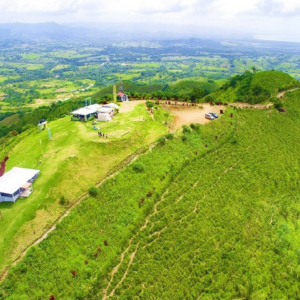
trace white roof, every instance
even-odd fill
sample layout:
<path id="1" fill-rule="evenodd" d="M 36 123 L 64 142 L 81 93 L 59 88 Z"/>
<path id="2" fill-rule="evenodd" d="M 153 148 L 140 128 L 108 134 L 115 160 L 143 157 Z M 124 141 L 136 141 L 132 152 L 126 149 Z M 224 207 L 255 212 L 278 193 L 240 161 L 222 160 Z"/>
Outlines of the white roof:
<path id="1" fill-rule="evenodd" d="M 99 113 L 108 113 L 114 110 L 112 109 L 114 108 L 108 107 L 102 107 L 99 111 Z"/>
<path id="2" fill-rule="evenodd" d="M 79 109 L 75 111 L 71 112 L 71 114 L 83 115 L 85 116 L 87 115 L 96 113 L 102 106 L 98 104 L 92 104 L 94 105 L 90 105 Z"/>
<path id="3" fill-rule="evenodd" d="M 102 106 L 105 107 L 110 107 L 115 108 L 119 108 L 119 105 L 118 105 L 114 103 L 109 103 Z"/>
<path id="4" fill-rule="evenodd" d="M 98 110 L 103 106 L 99 104 L 93 104 L 86 107 L 86 108 Z"/>
<path id="5" fill-rule="evenodd" d="M 38 174 L 39 174 L 40 170 L 30 169 L 15 167 L 13 169 L 7 172 L 1 177 L 0 178 L 0 192 L 3 193 L 12 194 L 15 192 L 27 182 L 31 179 Z"/>

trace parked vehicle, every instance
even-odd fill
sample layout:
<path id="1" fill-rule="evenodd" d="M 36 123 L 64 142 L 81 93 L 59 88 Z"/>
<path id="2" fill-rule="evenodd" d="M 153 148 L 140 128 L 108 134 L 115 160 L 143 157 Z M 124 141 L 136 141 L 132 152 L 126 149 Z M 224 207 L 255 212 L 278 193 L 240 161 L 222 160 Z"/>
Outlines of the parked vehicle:
<path id="1" fill-rule="evenodd" d="M 205 113 L 205 118 L 210 120 L 214 120 L 214 116 L 210 113 L 206 114 Z"/>
<path id="2" fill-rule="evenodd" d="M 210 113 L 214 118 L 218 118 L 220 116 L 216 113 Z"/>

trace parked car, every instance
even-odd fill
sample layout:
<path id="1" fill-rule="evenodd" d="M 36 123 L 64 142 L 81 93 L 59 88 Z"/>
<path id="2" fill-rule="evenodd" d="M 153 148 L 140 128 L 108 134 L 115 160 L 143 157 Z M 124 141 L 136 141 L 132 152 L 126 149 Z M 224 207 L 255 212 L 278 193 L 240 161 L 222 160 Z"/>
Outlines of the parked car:
<path id="1" fill-rule="evenodd" d="M 220 116 L 216 113 L 210 113 L 214 118 L 218 118 Z"/>
<path id="2" fill-rule="evenodd" d="M 205 113 L 205 118 L 210 120 L 214 120 L 214 116 L 210 113 L 206 114 Z"/>

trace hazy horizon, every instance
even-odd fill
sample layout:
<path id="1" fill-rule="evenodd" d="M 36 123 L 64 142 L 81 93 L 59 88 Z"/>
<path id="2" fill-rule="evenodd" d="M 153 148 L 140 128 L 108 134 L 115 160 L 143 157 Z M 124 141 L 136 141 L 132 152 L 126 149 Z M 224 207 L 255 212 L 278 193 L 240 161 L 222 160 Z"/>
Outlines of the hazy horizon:
<path id="1" fill-rule="evenodd" d="M 143 3 L 137 0 L 128 1 L 120 0 L 113 0 L 109 2 L 102 0 L 85 0 L 83 4 L 82 0 L 53 0 L 50 7 L 46 2 L 37 2 L 33 0 L 2 0 L 0 4 L 2 15 L 0 23 L 41 23 L 54 22 L 60 24 L 67 24 L 81 22 L 97 23 L 101 24 L 110 22 L 123 24 L 130 23 L 136 23 L 141 26 L 140 31 L 145 27 L 157 26 L 157 30 L 163 30 L 167 26 L 191 27 L 191 31 L 195 29 L 195 35 L 199 31 L 207 30 L 207 33 L 220 31 L 220 35 L 225 34 L 239 37 L 243 36 L 269 40 L 300 42 L 300 34 L 294 32 L 300 24 L 300 1 L 294 0 L 248 0 L 244 2 L 233 0 L 167 0 L 163 1 L 153 0 L 149 3 Z"/>

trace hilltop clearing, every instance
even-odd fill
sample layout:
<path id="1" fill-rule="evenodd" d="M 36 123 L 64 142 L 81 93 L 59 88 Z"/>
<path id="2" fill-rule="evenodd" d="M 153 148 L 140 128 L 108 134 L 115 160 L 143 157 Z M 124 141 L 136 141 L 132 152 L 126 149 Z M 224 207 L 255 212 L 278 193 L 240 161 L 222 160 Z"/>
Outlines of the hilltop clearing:
<path id="1" fill-rule="evenodd" d="M 198 80 L 180 80 L 177 82 L 170 84 L 138 84 L 127 81 L 124 81 L 124 89 L 131 99 L 137 99 L 141 98 L 148 99 L 163 99 L 161 98 L 169 99 L 174 98 L 182 100 L 188 100 L 192 96 L 194 91 L 199 92 L 199 99 L 205 95 L 209 93 L 213 92 L 219 89 L 227 80 L 210 80 L 200 77 L 199 76 Z M 104 99 L 111 99 L 111 96 L 113 88 L 112 86 L 108 86 L 95 93 L 92 98 L 95 100 Z M 117 84 L 117 89 L 119 88 L 119 84 Z"/>

